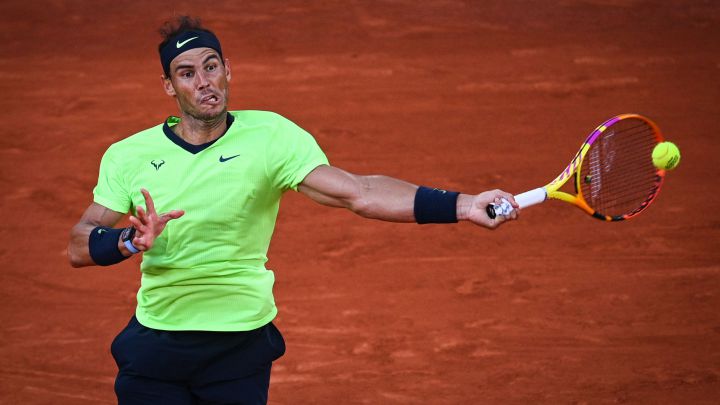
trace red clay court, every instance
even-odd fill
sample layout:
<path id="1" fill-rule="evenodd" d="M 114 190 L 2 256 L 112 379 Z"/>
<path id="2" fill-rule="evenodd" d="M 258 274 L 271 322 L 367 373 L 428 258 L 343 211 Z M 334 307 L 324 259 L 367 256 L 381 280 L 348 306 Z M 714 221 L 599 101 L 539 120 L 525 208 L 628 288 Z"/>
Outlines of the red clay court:
<path id="1" fill-rule="evenodd" d="M 270 404 L 709 404 L 720 399 L 720 200 L 717 195 L 720 148 L 720 3 L 711 1 L 560 0 L 555 2 L 505 1 L 315 1 L 212 2 L 8 1 L 0 3 L 0 108 L 3 126 L 0 148 L 2 195 L 0 314 L 0 404 L 112 404 L 115 366 L 108 347 L 134 310 L 139 274 L 137 259 L 113 268 L 71 269 L 64 254 L 69 232 L 91 200 L 102 152 L 113 142 L 160 122 L 177 109 L 160 87 L 157 26 L 178 13 L 197 15 L 220 36 L 233 68 L 230 109 L 264 109 L 281 113 L 313 133 L 334 165 L 361 174 L 387 174 L 416 183 L 470 192 L 499 187 L 516 193 L 540 186 L 557 175 L 595 125 L 616 114 L 634 112 L 650 116 L 684 153 L 679 169 L 668 174 L 660 196 L 645 214 L 624 223 L 605 224 L 557 201 L 525 210 L 521 220 L 491 232 L 465 224 L 453 226 L 380 223 L 316 205 L 294 192 L 285 197 L 267 265 L 276 272 L 277 323 L 287 339 L 288 353 L 274 365 Z"/>

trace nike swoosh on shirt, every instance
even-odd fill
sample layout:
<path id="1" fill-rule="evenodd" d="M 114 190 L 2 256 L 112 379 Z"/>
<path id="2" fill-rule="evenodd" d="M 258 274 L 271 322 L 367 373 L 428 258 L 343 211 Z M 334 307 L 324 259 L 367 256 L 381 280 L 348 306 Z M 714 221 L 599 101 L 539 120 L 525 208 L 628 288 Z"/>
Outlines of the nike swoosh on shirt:
<path id="1" fill-rule="evenodd" d="M 231 156 L 226 158 L 221 155 L 219 158 L 220 163 L 221 162 L 225 162 L 229 160 L 233 159 L 241 155 L 239 154 L 237 155 Z"/>
<path id="2" fill-rule="evenodd" d="M 179 41 L 176 42 L 176 48 L 178 49 L 185 45 L 187 43 L 193 40 L 198 38 L 197 36 L 195 37 L 193 37 L 181 42 Z"/>

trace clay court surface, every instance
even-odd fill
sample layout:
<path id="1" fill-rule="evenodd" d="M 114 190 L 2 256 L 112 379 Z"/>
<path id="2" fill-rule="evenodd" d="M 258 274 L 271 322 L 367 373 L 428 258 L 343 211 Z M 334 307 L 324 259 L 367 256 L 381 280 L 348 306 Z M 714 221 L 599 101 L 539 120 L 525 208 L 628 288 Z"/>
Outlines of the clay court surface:
<path id="1" fill-rule="evenodd" d="M 68 231 L 91 201 L 101 155 L 112 142 L 158 123 L 177 109 L 160 88 L 156 27 L 179 12 L 199 15 L 220 37 L 234 68 L 230 109 L 266 109 L 283 114 L 314 134 L 334 165 L 361 174 L 387 174 L 417 183 L 474 193 L 495 187 L 518 193 L 542 185 L 563 168 L 587 134 L 602 121 L 618 113 L 635 112 L 650 116 L 683 151 L 681 167 L 668 175 L 659 198 L 646 213 L 626 223 L 602 223 L 563 203 L 552 202 L 523 211 L 521 220 L 492 232 L 466 224 L 452 226 L 379 223 L 316 205 L 292 191 L 284 198 L 268 266 L 277 273 L 276 298 L 280 313 L 276 322 L 286 337 L 288 353 L 274 365 L 269 403 L 273 404 L 712 404 L 720 398 L 720 202 L 717 196 L 720 144 L 720 3 L 713 1 L 309 1 L 215 2 L 3 1 L 0 5 L 1 224 L 0 229 L 0 404 L 112 404 L 115 367 L 108 345 L 134 312 L 139 258 L 113 268 L 70 268 L 65 253 Z"/>

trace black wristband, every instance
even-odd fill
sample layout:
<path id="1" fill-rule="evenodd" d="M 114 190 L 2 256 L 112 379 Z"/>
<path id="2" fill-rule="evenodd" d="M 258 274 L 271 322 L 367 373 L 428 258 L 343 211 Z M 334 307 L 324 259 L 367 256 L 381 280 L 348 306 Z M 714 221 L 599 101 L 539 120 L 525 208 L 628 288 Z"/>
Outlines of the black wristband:
<path id="1" fill-rule="evenodd" d="M 107 266 L 118 263 L 128 258 L 122 254 L 118 247 L 118 243 L 120 236 L 124 229 L 119 229 L 99 226 L 93 229 L 90 234 L 88 243 L 90 256 L 97 265 L 103 266 Z"/>
<path id="2" fill-rule="evenodd" d="M 457 223 L 457 200 L 460 193 L 420 186 L 416 193 L 414 203 L 414 213 L 416 222 L 420 224 L 433 223 Z"/>

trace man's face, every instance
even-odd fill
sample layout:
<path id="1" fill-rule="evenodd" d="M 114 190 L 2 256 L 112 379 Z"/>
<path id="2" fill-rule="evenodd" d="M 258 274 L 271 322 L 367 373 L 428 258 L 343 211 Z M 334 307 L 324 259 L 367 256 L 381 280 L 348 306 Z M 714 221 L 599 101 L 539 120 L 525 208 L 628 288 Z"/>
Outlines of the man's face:
<path id="1" fill-rule="evenodd" d="M 176 97 L 179 107 L 183 113 L 197 119 L 206 121 L 217 117 L 227 111 L 229 87 L 228 83 L 231 77 L 230 69 L 228 64 L 223 64 L 217 52 L 210 48 L 194 48 L 179 55 L 170 63 L 170 79 L 164 77 L 163 82 L 166 93 L 171 96 Z"/>

